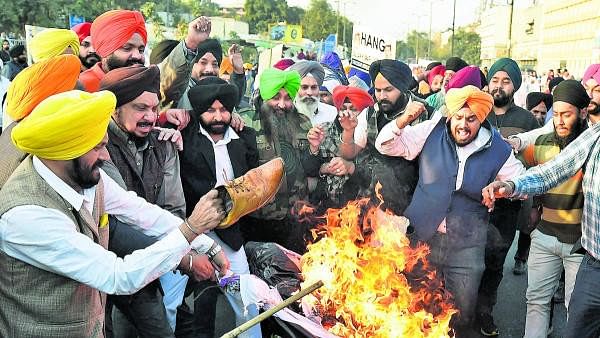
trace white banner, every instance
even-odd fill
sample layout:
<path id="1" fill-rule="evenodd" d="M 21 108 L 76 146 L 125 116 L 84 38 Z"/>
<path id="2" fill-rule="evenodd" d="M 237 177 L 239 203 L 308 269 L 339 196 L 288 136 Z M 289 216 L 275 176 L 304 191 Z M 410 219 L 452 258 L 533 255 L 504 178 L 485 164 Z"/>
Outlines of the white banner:
<path id="1" fill-rule="evenodd" d="M 370 64 L 376 60 L 387 59 L 396 59 L 396 40 L 390 37 L 375 33 L 371 30 L 355 26 L 353 32 L 351 64 L 355 67 L 368 72 Z"/>

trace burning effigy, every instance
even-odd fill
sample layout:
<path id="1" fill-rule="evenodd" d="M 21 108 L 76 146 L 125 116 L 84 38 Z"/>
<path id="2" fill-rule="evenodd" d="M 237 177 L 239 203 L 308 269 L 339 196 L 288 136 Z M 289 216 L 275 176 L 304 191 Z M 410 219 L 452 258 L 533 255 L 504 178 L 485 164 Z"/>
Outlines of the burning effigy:
<path id="1" fill-rule="evenodd" d="M 341 337 L 451 337 L 450 319 L 457 311 L 452 304 L 452 297 L 443 287 L 441 280 L 427 260 L 429 249 L 424 243 L 412 248 L 406 235 L 408 219 L 381 210 L 366 199 L 351 202 L 341 209 L 329 209 L 321 219 L 322 223 L 313 231 L 315 240 L 302 257 L 301 268 L 304 280 L 303 287 L 322 280 L 325 285 L 301 300 L 305 314 L 311 317 L 318 316 L 323 326 L 330 332 Z"/>

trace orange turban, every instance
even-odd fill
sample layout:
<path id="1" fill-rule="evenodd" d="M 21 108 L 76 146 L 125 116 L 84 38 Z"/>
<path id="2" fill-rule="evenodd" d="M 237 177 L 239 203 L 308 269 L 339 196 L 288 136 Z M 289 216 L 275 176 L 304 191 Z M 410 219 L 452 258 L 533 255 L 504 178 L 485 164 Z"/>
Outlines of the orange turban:
<path id="1" fill-rule="evenodd" d="M 219 76 L 221 76 L 224 74 L 232 74 L 233 72 L 233 66 L 229 58 L 230 57 L 224 57 L 220 65 Z"/>
<path id="2" fill-rule="evenodd" d="M 368 107 L 373 105 L 374 103 L 373 99 L 369 93 L 362 89 L 355 87 L 340 85 L 335 87 L 332 94 L 334 104 L 339 110 L 342 106 L 346 99 L 350 100 L 353 106 L 359 111 L 361 111 Z"/>
<path id="3" fill-rule="evenodd" d="M 81 64 L 78 56 L 72 55 L 61 55 L 36 63 L 20 72 L 11 83 L 7 92 L 7 105 L 6 109 L 9 116 L 15 121 L 19 121 L 28 116 L 35 107 L 43 100 L 52 95 L 74 89 L 80 72 L 80 68 Z"/>
<path id="4" fill-rule="evenodd" d="M 466 106 L 475 114 L 480 122 L 484 121 L 491 110 L 494 102 L 493 98 L 490 94 L 483 92 L 478 88 L 471 85 L 463 87 L 450 89 L 445 96 L 445 100 L 448 111 L 448 118 L 452 118 L 459 110 Z"/>
<path id="5" fill-rule="evenodd" d="M 104 58 L 123 46 L 135 33 L 139 33 L 146 44 L 147 40 L 147 33 L 144 19 L 141 13 L 137 11 L 123 10 L 111 10 L 97 17 L 93 22 L 91 28 L 91 36 L 97 54 Z"/>

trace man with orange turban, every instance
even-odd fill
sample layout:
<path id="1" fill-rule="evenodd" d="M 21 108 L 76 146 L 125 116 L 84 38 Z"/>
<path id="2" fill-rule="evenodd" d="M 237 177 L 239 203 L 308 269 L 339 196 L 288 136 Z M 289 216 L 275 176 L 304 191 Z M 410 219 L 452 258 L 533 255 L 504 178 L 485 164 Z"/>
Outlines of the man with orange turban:
<path id="1" fill-rule="evenodd" d="M 31 154 L 17 168 L 0 192 L 0 272 L 11 279 L 0 279 L 0 337 L 104 337 L 105 294 L 132 294 L 158 277 L 173 270 L 192 248 L 208 253 L 220 269 L 228 269 L 228 261 L 213 240 L 202 233 L 218 226 L 225 214 L 215 189 L 201 198 L 191 215 L 184 220 L 124 190 L 101 169 L 102 163 L 110 159 L 106 147 L 108 141 L 107 128 L 117 100 L 114 94 L 107 91 L 88 93 L 75 90 L 51 96 L 37 105 L 30 115 L 16 126 L 11 133 L 12 141 L 20 151 Z M 137 225 L 145 234 L 162 238 L 156 243 L 121 259 L 107 249 L 109 236 L 108 214 Z"/>
<path id="2" fill-rule="evenodd" d="M 110 70 L 135 64 L 144 64 L 145 60 L 144 53 L 147 41 L 147 33 L 144 19 L 141 13 L 137 11 L 123 10 L 111 10 L 97 17 L 92 24 L 90 30 L 91 37 L 97 54 L 101 57 L 101 61 L 97 63 L 91 68 L 80 74 L 79 80 L 87 92 L 95 92 L 99 90 L 100 82 L 106 73 Z"/>
<path id="3" fill-rule="evenodd" d="M 77 34 L 79 41 L 80 46 L 79 49 L 79 55 L 82 65 L 81 70 L 82 72 L 93 67 L 96 63 L 100 61 L 100 56 L 96 52 L 94 47 L 92 44 L 92 40 L 90 32 L 92 23 L 87 22 L 83 22 L 72 27 L 71 29 Z"/>
<path id="4" fill-rule="evenodd" d="M 344 129 L 348 129 L 351 121 L 365 109 L 373 105 L 374 101 L 368 92 L 360 88 L 341 85 L 337 85 L 333 91 L 333 101 L 338 111 L 337 118 L 331 122 L 313 126 L 308 133 L 309 151 L 312 155 L 320 159 L 321 163 L 319 173 L 321 178 L 317 183 L 316 191 L 311 194 L 311 203 L 322 208 L 339 208 L 357 196 L 359 188 L 366 181 L 370 181 L 371 172 L 363 167 L 358 166 L 354 161 L 347 160 L 339 156 L 338 149 L 341 142 L 341 135 Z"/>
<path id="5" fill-rule="evenodd" d="M 4 126 L 3 132 L 0 136 L 0 177 L 0 189 L 7 179 L 27 155 L 15 148 L 10 138 L 11 131 L 18 122 L 26 118 L 37 105 L 49 96 L 74 89 L 76 85 L 80 63 L 77 57 L 73 55 L 61 55 L 39 62 L 27 68 L 17 75 L 8 88 L 6 99 L 7 104 L 3 120 Z"/>
<path id="6" fill-rule="evenodd" d="M 462 88 L 450 89 L 446 95 L 448 117 L 444 118 L 438 113 L 429 120 L 411 127 L 410 122 L 419 117 L 419 113 L 402 115 L 384 127 L 376 140 L 376 147 L 384 155 L 399 156 L 409 159 L 419 158 L 419 183 L 405 214 L 415 231 L 407 235 L 413 242 L 420 241 L 426 242 L 431 249 L 430 262 L 436 266 L 444 279 L 444 284 L 454 297 L 455 304 L 459 311 L 451 323 L 458 337 L 471 336 L 479 285 L 485 266 L 484 260 L 489 218 L 489 211 L 482 203 L 482 189 L 497 178 L 512 178 L 524 172 L 524 167 L 514 156 L 510 147 L 486 119 L 494 102 L 492 96 L 470 85 Z"/>

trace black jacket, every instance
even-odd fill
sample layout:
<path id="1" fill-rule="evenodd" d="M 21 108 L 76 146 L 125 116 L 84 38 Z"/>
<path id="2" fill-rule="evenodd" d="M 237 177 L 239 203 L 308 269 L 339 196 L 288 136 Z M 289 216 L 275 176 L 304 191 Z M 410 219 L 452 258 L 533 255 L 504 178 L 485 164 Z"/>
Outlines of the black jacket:
<path id="1" fill-rule="evenodd" d="M 182 132 L 184 144 L 184 151 L 180 153 L 181 177 L 187 208 L 186 214 L 190 215 L 199 199 L 209 191 L 214 188 L 217 181 L 215 175 L 215 158 L 213 146 L 209 139 L 199 131 L 199 124 L 194 118 Z M 235 178 L 242 176 L 251 169 L 258 166 L 258 153 L 255 130 L 246 126 L 242 131 L 237 133 L 240 138 L 231 140 L 227 147 Z M 240 227 L 244 221 L 243 217 L 239 222 L 226 229 L 215 229 L 216 235 L 234 250 L 239 250 L 244 242 Z"/>

